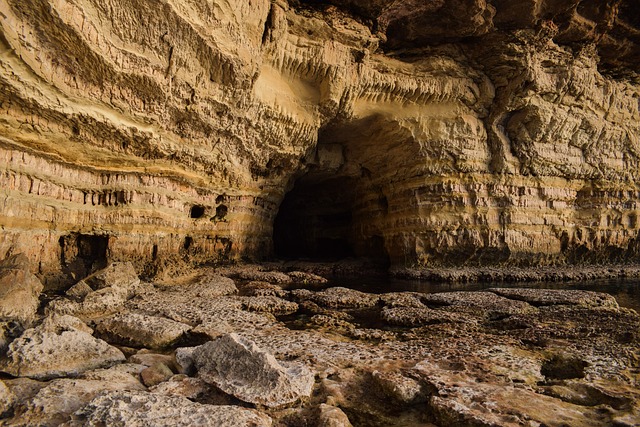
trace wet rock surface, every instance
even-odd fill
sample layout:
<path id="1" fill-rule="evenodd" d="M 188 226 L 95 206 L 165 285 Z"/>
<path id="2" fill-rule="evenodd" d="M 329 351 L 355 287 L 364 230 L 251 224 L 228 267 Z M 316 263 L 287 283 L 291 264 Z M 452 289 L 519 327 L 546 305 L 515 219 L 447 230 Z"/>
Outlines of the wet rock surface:
<path id="1" fill-rule="evenodd" d="M 610 296 L 596 292 L 494 288 L 480 292 L 446 292 L 435 294 L 396 292 L 376 295 L 336 286 L 321 291 L 322 283 L 312 283 L 304 290 L 295 282 L 256 286 L 255 275 L 238 273 L 256 270 L 240 266 L 237 273 L 229 266 L 218 272 L 208 269 L 138 289 L 121 302 L 117 313 L 86 320 L 50 311 L 34 328 L 7 333 L 8 351 L 0 361 L 7 376 L 1 380 L 0 393 L 6 403 L 0 410 L 3 424 L 18 426 L 142 425 L 335 426 L 537 426 L 585 426 L 636 425 L 640 419 L 640 361 L 640 315 L 620 306 Z M 248 283 L 252 289 L 281 289 L 280 295 L 247 295 Z M 92 336 L 93 332 L 107 340 L 125 343 L 120 350 Z M 52 306 L 79 298 L 71 294 L 48 303 Z M 262 279 L 282 277 L 264 268 L 259 271 Z"/>

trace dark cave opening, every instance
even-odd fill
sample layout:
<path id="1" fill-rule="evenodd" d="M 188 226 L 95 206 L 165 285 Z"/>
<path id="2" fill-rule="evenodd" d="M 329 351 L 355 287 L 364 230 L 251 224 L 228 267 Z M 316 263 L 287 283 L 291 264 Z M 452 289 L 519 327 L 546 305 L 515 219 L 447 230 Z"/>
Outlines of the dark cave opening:
<path id="1" fill-rule="evenodd" d="M 310 259 L 326 261 L 332 261 L 354 256 L 354 252 L 351 231 L 353 223 L 352 203 L 349 189 L 353 187 L 353 183 L 349 179 L 341 178 L 318 182 L 308 176 L 299 179 L 293 189 L 285 196 L 274 223 L 273 243 L 276 256 L 287 259 Z"/>
<path id="2" fill-rule="evenodd" d="M 64 271 L 73 277 L 84 277 L 94 272 L 107 266 L 108 262 L 109 236 L 105 235 L 82 234 L 78 233 L 73 233 L 59 237 L 60 253 L 60 260 Z"/>
<path id="3" fill-rule="evenodd" d="M 358 178 L 343 176 L 320 179 L 312 173 L 299 179 L 292 190 L 285 196 L 274 223 L 273 236 L 274 250 L 276 257 L 284 259 L 302 259 L 325 262 L 354 257 L 366 257 L 382 265 L 389 265 L 389 258 L 384 245 L 384 239 L 381 235 L 363 236 L 360 232 L 363 220 L 369 213 L 357 210 L 359 203 Z"/>

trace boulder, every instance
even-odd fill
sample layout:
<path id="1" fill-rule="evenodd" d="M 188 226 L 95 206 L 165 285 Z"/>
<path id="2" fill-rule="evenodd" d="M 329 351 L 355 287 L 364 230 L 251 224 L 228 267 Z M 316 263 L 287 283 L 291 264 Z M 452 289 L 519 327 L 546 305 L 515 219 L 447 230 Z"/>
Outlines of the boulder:
<path id="1" fill-rule="evenodd" d="M 23 254 L 18 254 L 3 260 L 0 264 L 0 320 L 10 320 L 17 321 L 26 326 L 30 326 L 36 320 L 36 313 L 39 306 L 39 297 L 43 289 L 43 285 L 35 275 L 30 272 L 28 259 Z"/>
<path id="2" fill-rule="evenodd" d="M 164 426 L 181 427 L 204 426 L 246 427 L 267 427 L 273 425 L 270 417 L 255 410 L 234 406 L 219 406 L 194 403 L 184 397 L 164 395 L 138 391 L 119 391 L 105 393 L 97 397 L 82 409 L 76 412 L 73 417 L 73 421 L 67 424 L 69 427 L 90 426 Z"/>
<path id="3" fill-rule="evenodd" d="M 152 316 L 136 313 L 126 313 L 124 314 L 116 314 L 100 322 L 97 327 L 97 332 L 106 340 L 113 343 L 129 346 L 151 348 L 164 348 L 173 344 L 186 332 L 192 328 L 189 325 L 162 317 Z"/>
<path id="4" fill-rule="evenodd" d="M 50 318 L 37 327 L 27 330 L 10 344 L 5 358 L 0 361 L 0 371 L 16 376 L 24 376 L 36 379 L 47 379 L 78 374 L 88 370 L 111 365 L 123 361 L 125 357 L 121 351 L 101 340 L 94 337 L 88 332 L 88 328 L 79 319 L 75 319 L 70 316 L 59 316 Z"/>
<path id="5" fill-rule="evenodd" d="M 193 357 L 198 377 L 243 401 L 273 408 L 290 405 L 310 396 L 314 383 L 314 375 L 302 364 L 283 364 L 277 361 L 274 356 L 258 348 L 253 342 L 234 333 L 230 333 L 194 349 Z"/>

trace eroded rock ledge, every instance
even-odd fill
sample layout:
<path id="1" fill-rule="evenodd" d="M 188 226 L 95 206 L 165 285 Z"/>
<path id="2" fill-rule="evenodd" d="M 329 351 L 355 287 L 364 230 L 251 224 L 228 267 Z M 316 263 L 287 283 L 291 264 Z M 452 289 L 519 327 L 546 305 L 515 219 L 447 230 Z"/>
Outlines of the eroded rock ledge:
<path id="1" fill-rule="evenodd" d="M 1 315 L 2 346 L 0 352 L 0 423 L 9 426 L 164 425 L 285 426 L 539 426 L 559 427 L 634 426 L 640 419 L 639 363 L 640 317 L 635 311 L 620 307 L 611 295 L 589 291 L 493 288 L 480 292 L 448 292 L 429 294 L 411 292 L 365 293 L 338 286 L 329 287 L 317 276 L 301 272 L 283 273 L 256 266 L 201 270 L 190 276 L 153 283 L 140 283 L 127 264 L 114 264 L 104 273 L 103 287 L 79 297 L 73 292 L 49 302 L 28 321 Z M 114 304 L 68 314 L 105 289 L 130 288 L 130 296 Z M 11 322 L 17 330 L 8 335 L 6 325 Z"/>
<path id="2" fill-rule="evenodd" d="M 535 264 L 636 260 L 638 252 L 639 83 L 637 69 L 639 55 L 637 11 L 634 1 L 460 0 L 443 2 L 391 1 L 256 1 L 126 0 L 6 0 L 0 6 L 0 255 L 25 252 L 49 287 L 71 282 L 110 261 L 133 260 L 138 271 L 151 275 L 177 257 L 192 262 L 265 256 L 272 253 L 314 256 L 340 251 L 405 264 Z"/>

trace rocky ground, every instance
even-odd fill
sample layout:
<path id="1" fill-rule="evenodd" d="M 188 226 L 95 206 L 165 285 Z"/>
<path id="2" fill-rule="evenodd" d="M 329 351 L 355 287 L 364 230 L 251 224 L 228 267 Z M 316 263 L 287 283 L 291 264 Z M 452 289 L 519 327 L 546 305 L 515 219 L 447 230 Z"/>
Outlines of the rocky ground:
<path id="1" fill-rule="evenodd" d="M 597 292 L 496 288 L 481 292 L 449 292 L 434 294 L 395 292 L 373 295 L 341 287 L 327 287 L 325 278 L 308 272 L 283 270 L 275 265 L 201 268 L 188 275 L 150 283 L 141 281 L 130 263 L 116 263 L 82 280 L 57 297 L 42 294 L 42 285 L 30 272 L 25 258 L 18 255 L 0 262 L 0 426 L 105 426 L 191 426 L 195 425 L 264 426 L 640 426 L 640 315 L 619 306 L 613 297 Z"/>

